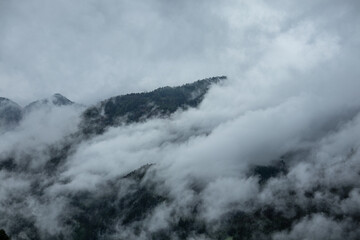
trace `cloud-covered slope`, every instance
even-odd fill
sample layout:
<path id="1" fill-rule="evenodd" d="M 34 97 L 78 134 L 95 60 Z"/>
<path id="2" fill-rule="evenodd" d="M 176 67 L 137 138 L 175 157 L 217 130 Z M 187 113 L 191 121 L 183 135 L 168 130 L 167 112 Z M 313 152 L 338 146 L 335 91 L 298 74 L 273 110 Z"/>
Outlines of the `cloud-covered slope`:
<path id="1" fill-rule="evenodd" d="M 66 106 L 74 104 L 75 103 L 71 101 L 65 97 L 58 93 L 55 94 L 51 96 L 51 97 L 35 101 L 25 106 L 23 111 L 24 111 L 25 114 L 29 113 L 40 108 L 48 108 L 56 106 L 58 107 L 62 106 Z"/>
<path id="2" fill-rule="evenodd" d="M 97 122 L 104 131 L 95 135 L 81 135 L 81 127 L 86 115 L 70 106 L 45 111 L 48 117 L 39 122 L 43 115 L 36 114 L 24 119 L 18 130 L 5 133 L 0 164 L 2 217 L 0 224 L 13 239 L 232 239 L 299 239 L 316 237 L 326 239 L 357 239 L 358 214 L 359 148 L 358 132 L 360 124 L 357 104 L 345 108 L 346 100 L 330 105 L 314 96 L 302 95 L 271 102 L 263 97 L 265 93 L 273 94 L 272 99 L 279 95 L 276 88 L 267 88 L 260 94 L 233 96 L 228 102 L 223 92 L 249 92 L 230 79 L 219 85 L 206 86 L 207 95 L 195 95 L 201 97 L 196 104 L 197 108 L 185 108 L 182 102 L 176 105 L 179 111 L 145 115 L 141 118 L 106 124 L 102 121 Z M 120 96 L 98 103 L 98 107 L 105 106 L 110 101 L 114 102 L 114 110 L 123 108 L 124 97 Z M 155 92 L 139 94 L 140 98 L 155 102 L 158 97 Z M 161 95 L 160 99 L 173 103 L 179 97 L 178 93 Z M 193 93 L 197 85 L 203 94 L 201 81 L 186 86 Z M 126 114 L 139 111 L 137 107 L 132 107 Z M 39 128 L 46 130 L 43 135 L 38 133 Z M 182 87 L 174 89 L 184 92 Z"/>
<path id="3" fill-rule="evenodd" d="M 359 239 L 360 204 L 360 139 L 360 80 L 360 19 L 358 2 L 328 0 L 310 1 L 261 0 L 247 1 L 165 1 L 159 0 L 139 1 L 51 1 L 33 0 L 22 4 L 12 1 L 0 1 L 0 49 L 2 56 L 0 63 L 1 93 L 20 102 L 26 102 L 35 95 L 42 96 L 59 91 L 90 103 L 116 95 L 123 94 L 92 106 L 88 116 L 72 105 L 44 109 L 31 113 L 15 128 L 0 135 L 0 225 L 12 239 L 134 239 L 241 240 Z M 189 94 L 199 98 L 194 107 L 186 107 L 187 95 L 179 88 L 161 88 L 157 91 L 125 95 L 131 92 L 149 91 L 165 85 L 175 86 L 203 76 L 215 76 L 220 73 L 230 77 L 221 84 L 212 84 L 205 95 Z"/>
<path id="4" fill-rule="evenodd" d="M 6 98 L 1 98 L 0 96 L 0 133 L 5 131 L 10 128 L 15 127 L 20 121 L 22 117 L 22 109 L 19 105 L 12 101 Z"/>
<path id="5" fill-rule="evenodd" d="M 218 83 L 226 79 L 226 76 L 221 76 L 195 81 L 197 82 L 176 87 L 163 87 L 150 92 L 140 93 L 136 93 L 113 97 L 103 101 L 93 107 L 88 108 L 83 114 L 84 120 L 82 124 L 83 132 L 87 134 L 92 133 L 103 133 L 104 129 L 110 126 L 117 126 L 126 123 L 131 123 L 140 121 L 144 121 L 152 117 L 166 117 L 178 110 L 185 109 L 189 107 L 195 107 L 199 105 L 212 84 Z"/>

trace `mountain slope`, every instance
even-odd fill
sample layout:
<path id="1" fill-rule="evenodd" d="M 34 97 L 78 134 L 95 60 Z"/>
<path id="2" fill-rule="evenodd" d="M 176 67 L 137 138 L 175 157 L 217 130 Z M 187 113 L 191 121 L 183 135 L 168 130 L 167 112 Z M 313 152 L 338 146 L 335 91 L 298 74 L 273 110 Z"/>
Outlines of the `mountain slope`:
<path id="1" fill-rule="evenodd" d="M 163 117 L 168 116 L 179 109 L 185 109 L 189 107 L 195 107 L 199 105 L 212 84 L 215 84 L 226 79 L 226 76 L 219 76 L 200 80 L 190 84 L 186 84 L 182 86 L 174 87 L 162 87 L 150 92 L 139 93 L 135 93 L 113 97 L 103 101 L 96 105 L 88 109 L 84 113 L 84 120 L 82 123 L 82 129 L 85 134 L 97 133 L 98 134 L 103 132 L 106 127 L 111 126 L 115 126 L 124 123 L 138 122 L 156 116 Z"/>
<path id="2" fill-rule="evenodd" d="M 36 109 L 38 109 L 42 107 L 61 106 L 73 105 L 75 103 L 73 102 L 62 95 L 58 93 L 55 94 L 51 96 L 51 97 L 35 101 L 31 103 L 24 107 L 24 113 L 28 113 Z"/>
<path id="3" fill-rule="evenodd" d="M 6 98 L 0 97 L 0 133 L 10 130 L 19 125 L 21 120 L 26 119 L 27 115 L 34 111 L 42 109 L 50 109 L 54 107 L 70 106 L 72 105 L 77 107 L 84 108 L 84 106 L 73 102 L 62 95 L 57 93 L 50 97 L 32 102 L 23 108 L 19 105 L 11 100 Z"/>
<path id="4" fill-rule="evenodd" d="M 22 108 L 16 103 L 6 98 L 4 98 L 0 97 L 0 129 L 7 129 L 15 126 L 18 124 L 22 117 Z"/>
<path id="5" fill-rule="evenodd" d="M 276 140 L 275 136 L 262 145 L 261 140 L 267 132 L 261 130 L 261 137 L 253 140 L 247 130 L 254 131 L 255 127 L 243 126 L 244 138 L 227 135 L 216 135 L 224 124 L 207 134 L 201 135 L 192 127 L 172 123 L 188 113 L 170 116 L 175 111 L 198 106 L 211 85 L 226 78 L 219 76 L 178 87 L 165 87 L 149 92 L 114 97 L 103 101 L 82 113 L 83 122 L 79 125 L 70 118 L 63 118 L 61 113 L 54 118 L 61 116 L 61 122 L 72 121 L 74 129 L 51 141 L 38 141 L 40 130 L 26 138 L 22 135 L 8 148 L 6 142 L 12 139 L 0 139 L 0 145 L 4 150 L 0 154 L 0 223 L 0 227 L 13 239 L 46 239 L 100 240 L 139 239 L 143 240 L 180 239 L 244 240 L 321 239 L 359 239 L 360 234 L 359 195 L 360 150 L 357 133 L 360 128 L 360 111 L 349 112 L 345 111 L 333 115 L 331 124 L 322 124 L 317 129 L 324 133 L 283 150 L 281 144 L 274 145 L 281 150 L 275 155 L 266 153 L 266 146 Z M 44 130 L 47 136 L 55 129 L 63 131 L 57 123 L 46 127 L 42 121 L 32 121 L 29 127 Z M 227 146 L 232 142 L 241 150 L 230 156 Z M 241 155 L 249 148 L 256 152 L 265 152 L 263 157 L 256 154 Z M 181 139 L 188 129 L 190 136 L 184 141 L 171 141 Z M 156 117 L 169 117 L 166 121 L 151 121 Z M 337 127 L 340 120 L 348 123 L 343 128 Z M 312 228 L 320 229 L 321 235 L 314 235 Z M 299 228 L 305 228 L 298 237 L 294 237 Z M 248 145 L 248 141 L 261 142 L 254 146 Z M 236 125 L 230 125 L 229 131 L 236 131 Z M 56 108 L 51 114 L 66 108 Z M 116 127 L 104 132 L 110 125 Z M 271 115 L 265 117 L 266 122 L 270 120 Z M 221 141 L 214 143 L 214 136 Z M 212 120 L 201 115 L 205 121 Z M 246 164 L 244 156 L 250 157 Z M 85 130 L 90 135 L 82 135 Z M 233 158 L 231 163 L 226 158 Z"/>

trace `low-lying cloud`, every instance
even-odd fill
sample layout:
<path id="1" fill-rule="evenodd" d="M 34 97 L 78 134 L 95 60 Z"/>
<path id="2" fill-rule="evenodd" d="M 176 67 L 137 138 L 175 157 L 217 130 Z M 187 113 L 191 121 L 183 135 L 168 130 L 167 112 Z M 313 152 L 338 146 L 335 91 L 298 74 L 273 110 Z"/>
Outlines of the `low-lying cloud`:
<path id="1" fill-rule="evenodd" d="M 136 3 L 126 1 L 101 3 L 57 1 L 43 5 L 38 15 L 32 14 L 44 1 L 33 1 L 23 4 L 1 3 L 13 16 L 6 12 L 1 18 L 0 31 L 6 33 L 0 40 L 0 49 L 4 54 L 0 61 L 1 93 L 22 102 L 36 95 L 41 96 L 56 89 L 78 101 L 91 103 L 108 96 L 138 90 L 147 90 L 162 85 L 172 85 L 219 73 L 229 75 L 228 81 L 212 87 L 199 107 L 178 111 L 167 118 L 153 118 L 146 121 L 109 128 L 104 134 L 81 141 L 76 128 L 80 122 L 80 109 L 71 105 L 36 111 L 25 117 L 17 128 L 0 135 L 0 214 L 6 217 L 0 224 L 18 239 L 49 238 L 56 235 L 71 236 L 73 211 L 79 214 L 102 201 L 115 206 L 136 194 L 139 189 L 150 189 L 155 196 L 143 194 L 156 202 L 142 218 L 135 221 L 124 212 L 107 223 L 108 228 L 101 237 L 105 239 L 149 239 L 164 230 L 172 239 L 181 239 L 181 233 L 171 230 L 180 220 L 192 219 L 186 239 L 217 239 L 218 230 L 238 216 L 246 219 L 262 221 L 266 209 L 270 209 L 277 219 L 287 219 L 285 230 L 273 229 L 270 235 L 261 230 L 261 223 L 247 239 L 357 239 L 360 234 L 357 229 L 359 209 L 359 131 L 360 125 L 359 41 L 360 33 L 354 26 L 359 25 L 358 4 L 354 0 L 343 3 L 332 1 L 307 1 L 303 4 L 280 1 L 269 3 L 260 1 L 234 1 L 222 3 L 214 1 L 193 3 L 189 1 L 174 3 L 159 1 Z M 48 168 L 47 162 L 54 159 L 50 148 L 62 149 L 66 156 L 49 175 L 41 171 Z M 255 166 L 278 166 L 285 168 L 266 180 L 254 172 Z M 145 175 L 139 180 L 124 177 L 143 166 L 147 166 Z M 9 159 L 24 168 L 10 169 L 6 164 Z M 48 80 L 41 91 L 36 87 Z M 16 219 L 24 219 L 17 229 Z M 28 36 L 28 41 L 20 40 L 22 36 Z M 31 80 L 34 87 L 26 89 Z M 24 43 L 22 47 L 14 53 L 14 49 Z M 85 199 L 83 204 L 73 199 Z"/>

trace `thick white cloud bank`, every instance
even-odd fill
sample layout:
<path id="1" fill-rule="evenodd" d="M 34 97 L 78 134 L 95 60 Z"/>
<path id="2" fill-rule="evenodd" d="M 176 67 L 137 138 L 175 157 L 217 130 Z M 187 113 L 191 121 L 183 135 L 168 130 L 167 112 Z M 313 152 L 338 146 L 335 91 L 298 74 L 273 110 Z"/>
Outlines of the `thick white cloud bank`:
<path id="1" fill-rule="evenodd" d="M 114 95 L 135 91 L 149 90 L 162 85 L 176 85 L 209 76 L 223 74 L 230 78 L 222 84 L 212 87 L 198 108 L 175 112 L 169 119 L 151 119 L 144 122 L 110 128 L 104 134 L 76 144 L 61 168 L 53 176 L 42 176 L 41 171 L 51 154 L 45 148 L 51 145 L 63 144 L 64 138 L 75 132 L 79 119 L 79 111 L 66 107 L 48 112 L 38 112 L 24 119 L 18 128 L 0 136 L 0 153 L 3 158 L 11 156 L 21 165 L 30 160 L 29 172 L 16 172 L 0 171 L 0 211 L 10 217 L 16 209 L 35 221 L 42 238 L 61 231 L 61 214 L 68 211 L 69 199 L 80 192 L 102 193 L 104 185 L 146 164 L 154 164 L 141 184 L 152 181 L 157 183 L 160 193 L 166 193 L 171 201 L 158 205 L 142 222 L 136 231 L 131 227 L 114 223 L 114 238 L 148 239 L 147 233 L 165 229 L 179 218 L 192 214 L 194 205 L 198 206 L 196 217 L 215 230 L 224 215 L 237 211 L 249 212 L 268 205 L 290 218 L 294 215 L 294 206 L 320 208 L 326 205 L 326 211 L 307 215 L 294 223 L 289 229 L 272 234 L 272 239 L 355 239 L 360 236 L 351 216 L 359 214 L 360 130 L 360 79 L 360 28 L 359 4 L 355 1 L 304 1 L 300 2 L 276 1 L 171 1 L 45 1 L 35 0 L 21 3 L 6 1 L 0 2 L 0 94 L 23 103 L 58 91 L 76 101 L 90 103 Z M 267 166 L 290 154 L 286 160 L 287 172 L 261 185 L 257 176 L 249 174 L 255 165 Z M 19 203 L 8 203 L 8 199 L 31 193 L 31 179 L 40 179 L 43 191 L 42 198 L 30 197 Z M 347 197 L 341 198 L 333 189 L 350 189 Z M 205 235 L 195 235 L 191 239 L 206 239 Z M 125 187 L 118 191 L 120 195 L 132 187 Z M 10 222 L 0 221 L 7 228 Z M 337 216 L 345 216 L 340 222 Z"/>

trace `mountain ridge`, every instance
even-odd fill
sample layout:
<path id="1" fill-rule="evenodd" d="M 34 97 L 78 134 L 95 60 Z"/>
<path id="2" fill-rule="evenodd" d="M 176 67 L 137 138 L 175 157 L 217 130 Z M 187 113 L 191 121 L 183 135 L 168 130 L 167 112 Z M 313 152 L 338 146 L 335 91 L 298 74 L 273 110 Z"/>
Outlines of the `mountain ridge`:
<path id="1" fill-rule="evenodd" d="M 0 97 L 0 130 L 3 129 L 2 131 L 15 127 L 22 118 L 22 107 L 13 101 L 7 98 Z"/>
<path id="2" fill-rule="evenodd" d="M 102 101 L 84 111 L 81 126 L 84 134 L 99 134 L 103 133 L 106 127 L 119 125 L 123 123 L 139 122 L 152 117 L 166 117 L 180 109 L 186 109 L 190 107 L 196 107 L 200 104 L 211 85 L 216 84 L 227 79 L 227 76 L 219 76 L 215 77 L 207 78 L 179 86 L 173 87 L 168 86 L 159 88 L 149 92 L 133 93 L 122 95 L 112 97 Z"/>
<path id="3" fill-rule="evenodd" d="M 108 98 L 86 109 L 83 113 L 83 124 L 87 121 L 90 132 L 84 134 L 84 125 L 80 124 L 73 134 L 67 135 L 58 141 L 45 146 L 41 153 L 43 163 L 39 163 L 39 155 L 31 147 L 27 154 L 14 154 L 18 149 L 0 155 L 0 173 L 11 176 L 19 175 L 26 186 L 17 191 L 8 190 L 17 197 L 15 202 L 4 198 L 0 203 L 8 203 L 6 211 L 0 212 L 4 217 L 0 218 L 0 234 L 17 239 L 68 239 L 79 240 L 96 239 L 191 239 L 236 240 L 272 239 L 275 234 L 289 233 L 299 223 L 313 219 L 317 220 L 326 217 L 331 221 L 349 222 L 347 232 L 355 231 L 360 222 L 358 212 L 344 212 L 339 214 L 338 209 L 357 195 L 358 183 L 346 182 L 342 185 L 332 184 L 326 181 L 303 188 L 294 184 L 297 176 L 293 174 L 299 159 L 305 159 L 299 166 L 302 174 L 304 163 L 310 162 L 318 146 L 316 140 L 298 148 L 281 151 L 282 155 L 269 159 L 261 164 L 259 162 L 249 163 L 244 172 L 230 178 L 219 176 L 219 180 L 207 182 L 207 178 L 197 180 L 196 175 L 186 175 L 174 184 L 167 184 L 169 174 L 175 174 L 174 170 L 164 173 L 164 161 L 170 161 L 175 154 L 167 154 L 176 144 L 161 148 L 163 141 L 170 142 L 169 138 L 155 144 L 153 153 L 162 150 L 161 154 L 152 154 L 146 149 L 141 156 L 141 161 L 127 168 L 125 161 L 138 160 L 138 156 L 131 157 L 143 148 L 141 132 L 135 136 L 127 135 L 122 136 L 121 141 L 103 140 L 109 136 L 96 137 L 111 127 L 125 128 L 149 127 L 139 124 L 149 119 L 171 117 L 176 111 L 199 107 L 211 85 L 221 82 L 227 77 L 215 77 L 176 87 L 162 87 L 149 92 L 128 94 Z M 189 168 L 193 168 L 193 161 L 206 159 L 210 155 L 204 154 L 196 154 L 190 159 L 182 147 L 173 153 L 180 155 L 180 161 L 189 161 Z M 358 155 L 358 148 L 351 148 L 342 161 L 330 163 L 344 166 L 346 162 L 350 165 Z M 175 195 L 173 191 L 186 182 L 185 190 L 191 200 L 182 205 L 183 194 Z M 54 213 L 54 219 L 50 219 L 57 231 L 52 231 L 46 221 L 49 210 L 58 209 L 60 203 L 64 204 L 59 212 Z M 83 177 L 91 179 L 98 176 L 104 177 L 101 182 L 95 182 L 95 186 L 82 185 Z M 262 198 L 252 197 L 245 201 L 236 194 L 252 194 L 253 191 Z M 344 121 L 352 123 L 357 114 L 345 112 Z M 325 162 L 315 166 L 322 170 L 314 173 L 325 174 L 323 170 L 332 166 Z M 340 201 L 338 207 L 332 209 L 327 199 Z M 226 155 L 222 153 L 216 156 L 220 166 Z M 229 193 L 229 202 L 216 202 Z M 324 129 L 336 129 L 336 124 L 330 124 Z M 108 159 L 110 165 L 103 171 L 101 166 L 107 164 Z M 139 138 L 139 148 L 134 148 L 131 144 L 137 143 Z M 150 228 L 155 225 L 160 221 L 161 228 Z M 212 145 L 199 149 L 206 152 Z M 271 200 L 280 201 L 280 205 L 274 205 Z M 192 130 L 190 137 L 196 136 L 197 132 Z M 164 123 L 159 121 L 157 127 L 162 128 Z M 115 129 L 112 135 L 121 136 Z M 71 185 L 78 178 L 79 185 Z M 191 145 L 192 141 L 185 141 L 186 146 Z M 101 150 L 111 144 L 110 150 Z M 73 167 L 74 173 L 66 175 Z M 119 154 L 116 148 L 127 154 Z M 85 166 L 90 166 L 90 170 L 83 170 Z M 354 173 L 358 174 L 358 168 L 354 168 Z M 29 205 L 28 198 L 34 203 Z M 35 166 L 31 166 L 31 162 L 36 162 Z M 216 214 L 216 218 L 207 214 Z M 178 128 L 180 133 L 185 128 Z M 239 146 L 245 143 L 238 141 Z M 239 187 L 244 185 L 244 191 Z"/>
<path id="4" fill-rule="evenodd" d="M 59 107 L 61 106 L 65 106 L 72 105 L 75 103 L 73 102 L 59 93 L 56 93 L 50 96 L 50 97 L 34 101 L 30 103 L 23 108 L 24 113 L 28 113 L 34 110 L 45 106 L 50 106 L 48 107 L 55 106 Z"/>

